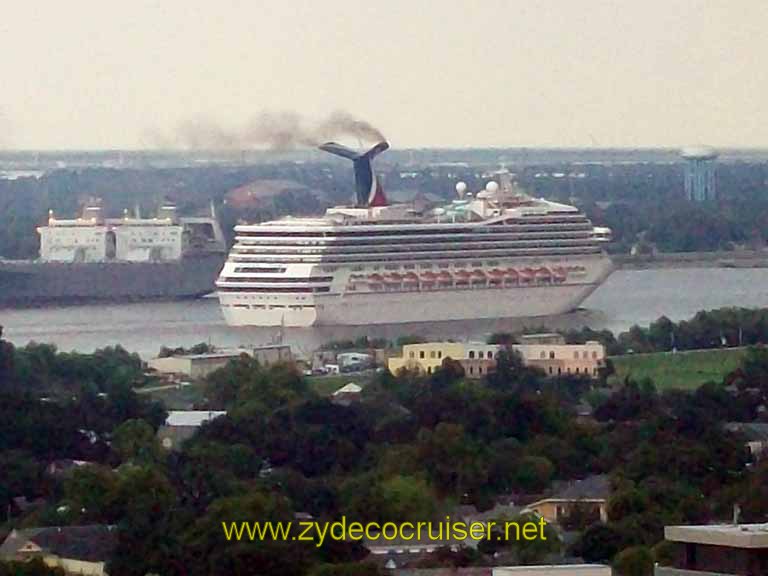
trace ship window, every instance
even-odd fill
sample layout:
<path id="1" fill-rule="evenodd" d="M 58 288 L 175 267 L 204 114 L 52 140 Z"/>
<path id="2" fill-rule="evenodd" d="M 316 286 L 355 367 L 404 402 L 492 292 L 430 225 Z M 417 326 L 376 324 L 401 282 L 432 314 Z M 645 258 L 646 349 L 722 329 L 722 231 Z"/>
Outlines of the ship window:
<path id="1" fill-rule="evenodd" d="M 578 359 L 579 358 L 579 354 L 578 351 L 575 351 L 574 354 L 574 359 Z"/>
<path id="2" fill-rule="evenodd" d="M 412 350 L 409 354 L 409 358 L 413 359 L 414 357 L 415 359 L 415 354 Z"/>
<path id="3" fill-rule="evenodd" d="M 438 358 L 442 358 L 442 351 L 439 351 L 437 352 Z"/>
<path id="4" fill-rule="evenodd" d="M 487 357 L 488 359 L 492 359 L 493 357 L 493 353 L 490 351 L 487 352 Z"/>
<path id="5" fill-rule="evenodd" d="M 466 267 L 466 263 L 455 263 L 454 266 L 454 268 L 464 268 Z"/>
<path id="6" fill-rule="evenodd" d="M 423 263 L 418 266 L 422 269 L 430 269 L 432 268 L 432 264 L 430 263 Z"/>
<path id="7" fill-rule="evenodd" d="M 470 359 L 474 359 L 475 357 L 475 353 L 474 351 L 470 351 L 469 353 L 469 357 Z"/>
<path id="8" fill-rule="evenodd" d="M 430 352 L 430 358 L 436 358 L 436 350 L 435 352 L 434 350 Z"/>
<path id="9" fill-rule="evenodd" d="M 424 351 L 420 351 L 419 355 L 421 360 L 425 358 L 425 353 Z"/>
<path id="10" fill-rule="evenodd" d="M 546 355 L 545 351 L 541 351 L 540 356 L 541 359 L 545 359 L 546 357 Z"/>
<path id="11" fill-rule="evenodd" d="M 597 359 L 597 352 L 595 351 L 592 352 L 592 357 L 593 359 Z"/>
<path id="12" fill-rule="evenodd" d="M 550 359 L 554 359 L 555 357 L 555 353 L 554 351 L 550 351 L 549 356 Z"/>
<path id="13" fill-rule="evenodd" d="M 472 264 L 473 267 L 480 267 L 482 266 L 482 262 L 478 261 L 473 261 Z"/>
<path id="14" fill-rule="evenodd" d="M 588 357 L 588 353 L 587 351 L 583 351 L 582 356 L 583 359 L 587 359 Z"/>

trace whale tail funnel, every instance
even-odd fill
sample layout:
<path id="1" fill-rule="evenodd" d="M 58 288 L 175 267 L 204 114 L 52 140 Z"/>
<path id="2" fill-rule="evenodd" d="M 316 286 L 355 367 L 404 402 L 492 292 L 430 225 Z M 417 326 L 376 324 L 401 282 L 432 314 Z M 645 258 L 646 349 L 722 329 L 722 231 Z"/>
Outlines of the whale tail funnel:
<path id="1" fill-rule="evenodd" d="M 378 178 L 373 171 L 372 160 L 379 154 L 387 150 L 390 146 L 385 140 L 378 143 L 366 152 L 362 153 L 337 143 L 331 142 L 320 145 L 319 149 L 347 159 L 352 160 L 354 170 L 357 206 L 364 207 L 386 206 L 388 203 Z"/>

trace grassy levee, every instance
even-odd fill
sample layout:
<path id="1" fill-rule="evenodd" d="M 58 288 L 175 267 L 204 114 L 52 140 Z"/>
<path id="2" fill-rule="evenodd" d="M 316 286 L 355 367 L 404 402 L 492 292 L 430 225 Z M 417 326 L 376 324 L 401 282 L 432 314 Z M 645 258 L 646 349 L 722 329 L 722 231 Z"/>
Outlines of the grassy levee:
<path id="1" fill-rule="evenodd" d="M 714 349 L 643 354 L 635 354 L 611 357 L 617 373 L 608 380 L 611 384 L 623 382 L 626 376 L 638 381 L 647 378 L 653 380 L 659 390 L 670 389 L 694 389 L 708 381 L 721 382 L 726 374 L 737 368 L 746 350 L 742 348 Z"/>

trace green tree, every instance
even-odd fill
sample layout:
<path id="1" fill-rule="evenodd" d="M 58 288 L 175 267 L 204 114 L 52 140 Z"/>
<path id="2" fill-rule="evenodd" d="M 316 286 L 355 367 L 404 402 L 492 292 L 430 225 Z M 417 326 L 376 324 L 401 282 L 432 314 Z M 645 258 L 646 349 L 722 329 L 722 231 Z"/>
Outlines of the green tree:
<path id="1" fill-rule="evenodd" d="M 650 549 L 644 546 L 634 546 L 626 549 L 617 554 L 614 560 L 613 565 L 620 576 L 652 576 L 654 568 L 654 556 Z"/>
<path id="2" fill-rule="evenodd" d="M 133 419 L 123 422 L 113 433 L 113 447 L 124 462 L 131 461 L 153 462 L 159 458 L 160 450 L 153 427 L 144 420 Z"/>

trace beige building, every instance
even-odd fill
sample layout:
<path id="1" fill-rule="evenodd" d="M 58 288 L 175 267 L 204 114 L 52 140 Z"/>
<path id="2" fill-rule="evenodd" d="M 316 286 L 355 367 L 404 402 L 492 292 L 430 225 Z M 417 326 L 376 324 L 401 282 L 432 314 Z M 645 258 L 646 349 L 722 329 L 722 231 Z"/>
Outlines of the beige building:
<path id="1" fill-rule="evenodd" d="M 546 374 L 554 376 L 561 375 L 577 374 L 597 377 L 599 369 L 605 364 L 605 350 L 603 345 L 598 342 L 571 345 L 565 344 L 562 336 L 558 334 L 543 334 L 541 335 L 528 335 L 521 338 L 525 343 L 512 345 L 511 348 L 520 354 L 524 364 L 542 369 Z M 464 368 L 466 376 L 470 378 L 481 378 L 494 368 L 499 353 L 504 346 L 474 342 L 464 343 L 442 342 L 425 343 L 405 345 L 401 356 L 388 359 L 388 368 L 394 374 L 403 369 L 413 369 L 428 374 L 434 372 L 442 363 L 445 358 L 450 358 L 461 363 Z"/>
<path id="2" fill-rule="evenodd" d="M 224 366 L 230 361 L 239 357 L 244 354 L 256 358 L 261 364 L 266 365 L 278 362 L 286 362 L 294 360 L 290 348 L 286 345 L 271 345 L 252 348 L 246 348 L 199 354 L 172 356 L 152 359 L 148 363 L 149 368 L 164 374 L 173 374 L 199 380 L 212 372 Z"/>
<path id="3" fill-rule="evenodd" d="M 590 341 L 584 344 L 528 344 L 514 345 L 513 348 L 520 353 L 526 365 L 541 368 L 546 374 L 554 376 L 576 374 L 587 375 L 591 377 L 596 377 L 600 368 L 605 365 L 605 348 L 600 342 Z"/>

